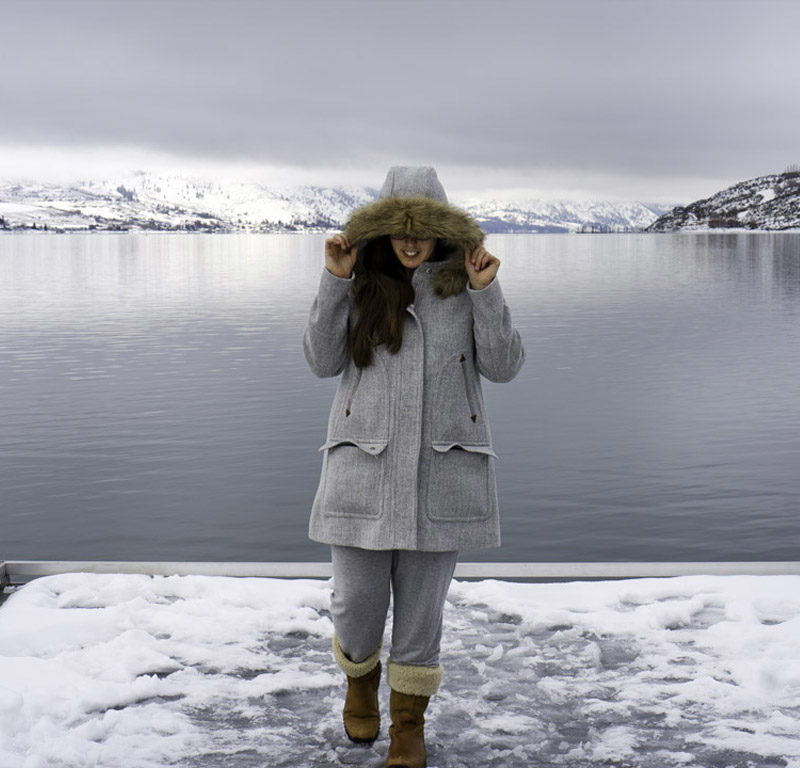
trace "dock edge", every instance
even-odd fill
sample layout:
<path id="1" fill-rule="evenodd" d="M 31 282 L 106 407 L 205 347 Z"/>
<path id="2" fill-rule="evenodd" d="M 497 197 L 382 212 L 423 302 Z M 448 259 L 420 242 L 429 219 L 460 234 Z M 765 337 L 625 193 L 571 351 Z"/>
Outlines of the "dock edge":
<path id="1" fill-rule="evenodd" d="M 658 578 L 695 575 L 800 575 L 800 561 L 717 561 L 713 562 L 500 562 L 463 562 L 456 564 L 455 579 L 490 579 L 541 582 Z M 207 576 L 328 579 L 332 574 L 330 562 L 181 562 L 131 561 L 69 561 L 9 560 L 0 562 L 0 589 L 21 585 L 39 577 L 70 573 L 119 574 L 137 574 L 153 576 L 202 575 Z"/>

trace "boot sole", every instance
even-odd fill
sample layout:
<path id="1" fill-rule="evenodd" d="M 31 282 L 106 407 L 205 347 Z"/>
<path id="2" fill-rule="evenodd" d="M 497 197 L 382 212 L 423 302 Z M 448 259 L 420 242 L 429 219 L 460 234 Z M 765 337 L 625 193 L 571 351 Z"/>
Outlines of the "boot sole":
<path id="1" fill-rule="evenodd" d="M 377 736 L 373 738 L 355 738 L 347 734 L 350 741 L 355 744 L 368 746 L 373 744 L 377 740 Z"/>
<path id="2" fill-rule="evenodd" d="M 359 737 L 355 737 L 351 736 L 346 727 L 344 729 L 347 736 L 350 741 L 356 744 L 363 745 L 370 745 L 374 743 L 377 739 L 379 735 L 380 729 L 380 724 L 375 736 L 366 738 Z"/>
<path id="3" fill-rule="evenodd" d="M 388 767 L 391 768 L 412 768 L 407 764 L 392 764 Z M 427 762 L 421 767 L 423 768 L 427 768 Z"/>

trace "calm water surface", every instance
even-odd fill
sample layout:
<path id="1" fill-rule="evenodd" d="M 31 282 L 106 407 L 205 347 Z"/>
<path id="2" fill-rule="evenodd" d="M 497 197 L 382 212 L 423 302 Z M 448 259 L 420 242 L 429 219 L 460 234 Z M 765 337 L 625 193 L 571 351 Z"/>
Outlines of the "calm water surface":
<path id="1" fill-rule="evenodd" d="M 41 236 L 0 236 L 0 559 L 325 560 L 327 548 L 307 541 L 306 528 L 335 380 L 317 380 L 307 371 L 299 343 L 322 263 L 322 236 Z M 800 234 L 682 235 L 490 236 L 489 247 L 503 259 L 500 280 L 527 349 L 527 364 L 514 383 L 485 386 L 497 452 L 504 548 L 466 553 L 462 560 L 648 560 L 797 559 L 800 546 Z"/>

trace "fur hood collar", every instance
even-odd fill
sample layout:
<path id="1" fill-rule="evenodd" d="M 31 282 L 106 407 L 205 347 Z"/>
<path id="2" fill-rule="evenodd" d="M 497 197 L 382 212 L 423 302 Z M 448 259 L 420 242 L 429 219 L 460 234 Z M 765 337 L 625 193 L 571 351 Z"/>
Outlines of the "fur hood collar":
<path id="1" fill-rule="evenodd" d="M 463 291 L 467 283 L 467 274 L 464 267 L 465 249 L 471 249 L 483 243 L 485 234 L 475 220 L 465 212 L 445 202 L 424 196 L 397 197 L 393 196 L 367 205 L 353 212 L 345 228 L 345 234 L 353 245 L 381 236 L 402 233 L 422 239 L 433 237 L 444 241 L 445 248 L 451 252 L 446 266 L 437 272 L 435 280 L 435 291 L 440 297 L 445 298 Z"/>

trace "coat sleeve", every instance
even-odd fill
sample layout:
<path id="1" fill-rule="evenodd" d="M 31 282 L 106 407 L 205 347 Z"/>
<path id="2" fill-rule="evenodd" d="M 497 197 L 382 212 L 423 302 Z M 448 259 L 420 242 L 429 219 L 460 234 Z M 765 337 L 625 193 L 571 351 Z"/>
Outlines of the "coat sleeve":
<path id="1" fill-rule="evenodd" d="M 473 305 L 473 331 L 476 348 L 477 365 L 480 373 L 492 382 L 507 382 L 514 378 L 522 366 L 525 356 L 520 336 L 517 330 L 513 327 L 509 310 L 506 304 L 497 277 L 488 286 L 480 290 L 475 290 L 468 286 L 467 291 Z"/>
<path id="2" fill-rule="evenodd" d="M 324 267 L 318 292 L 312 305 L 308 322 L 303 337 L 303 349 L 306 360 L 312 372 L 319 377 L 330 377 L 338 375 L 344 368 L 349 358 L 348 344 L 350 303 L 349 298 L 354 278 L 345 279 L 334 276 Z"/>

